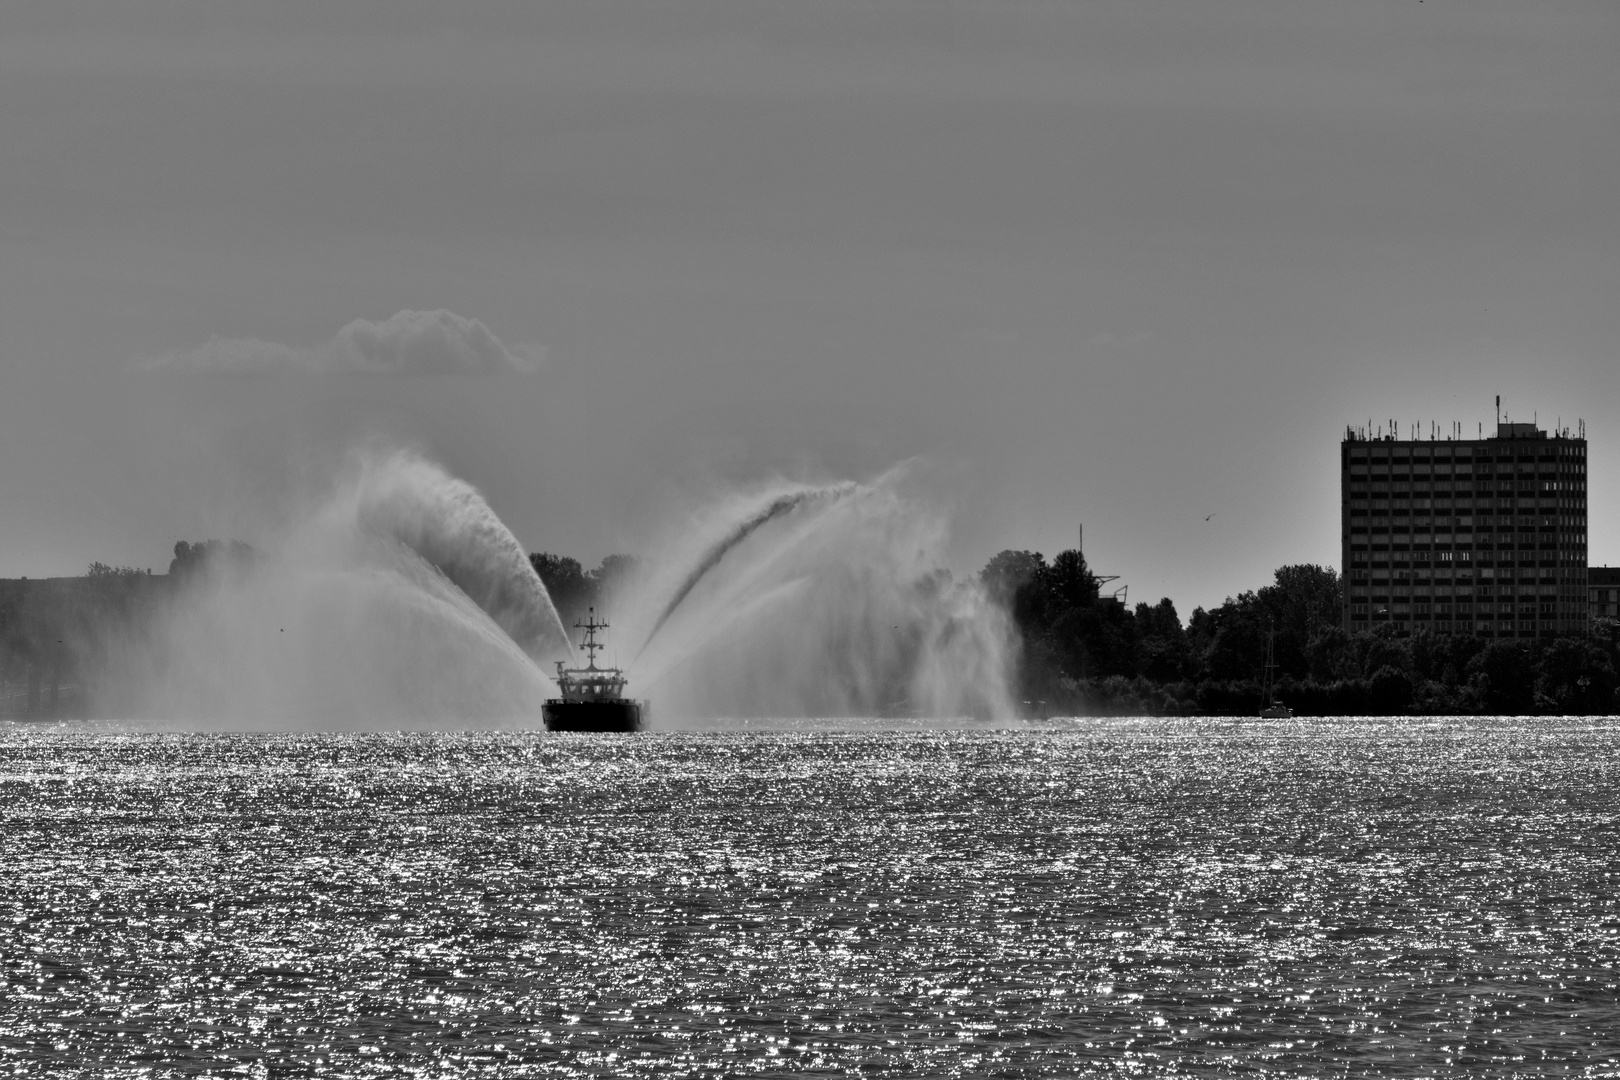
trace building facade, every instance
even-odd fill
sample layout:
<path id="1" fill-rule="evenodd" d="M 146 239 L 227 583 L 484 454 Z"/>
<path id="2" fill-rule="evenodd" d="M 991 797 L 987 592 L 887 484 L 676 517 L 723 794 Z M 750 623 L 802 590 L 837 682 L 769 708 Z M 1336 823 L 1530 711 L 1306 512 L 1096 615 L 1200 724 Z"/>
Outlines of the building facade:
<path id="1" fill-rule="evenodd" d="M 1401 440 L 1371 437 L 1351 429 L 1341 445 L 1341 526 L 1344 593 L 1343 625 L 1352 632 L 1389 624 L 1402 637 L 1418 629 L 1501 638 L 1551 637 L 1586 634 L 1590 617 L 1587 579 L 1586 440 L 1561 430 L 1550 435 L 1533 424 L 1502 423 L 1494 437 L 1475 440 Z"/>
<path id="2" fill-rule="evenodd" d="M 1620 567 L 1588 567 L 1588 593 L 1590 617 L 1595 620 L 1600 618 L 1620 620 Z"/>

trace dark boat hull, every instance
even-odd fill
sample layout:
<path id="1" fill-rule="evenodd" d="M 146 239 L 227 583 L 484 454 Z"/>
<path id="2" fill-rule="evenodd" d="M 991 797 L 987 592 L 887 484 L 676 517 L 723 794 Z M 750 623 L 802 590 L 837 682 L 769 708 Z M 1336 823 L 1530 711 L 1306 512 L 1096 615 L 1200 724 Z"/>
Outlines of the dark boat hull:
<path id="1" fill-rule="evenodd" d="M 543 717 L 546 729 L 554 731 L 602 732 L 633 732 L 641 729 L 643 717 L 642 704 L 638 701 L 626 699 L 606 701 L 577 701 L 554 699 L 546 702 L 543 707 Z"/>

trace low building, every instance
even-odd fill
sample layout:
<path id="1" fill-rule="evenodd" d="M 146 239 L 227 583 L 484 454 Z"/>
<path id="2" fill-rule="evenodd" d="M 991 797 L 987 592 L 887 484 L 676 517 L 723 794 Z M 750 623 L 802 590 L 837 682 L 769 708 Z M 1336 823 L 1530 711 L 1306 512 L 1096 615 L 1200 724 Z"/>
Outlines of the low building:
<path id="1" fill-rule="evenodd" d="M 1531 424 L 1500 423 L 1493 438 L 1398 440 L 1349 429 L 1341 446 L 1341 534 L 1344 589 L 1343 626 L 1353 631 L 1389 625 L 1402 637 L 1422 627 L 1438 633 L 1468 633 L 1488 637 L 1532 638 L 1585 634 L 1590 619 L 1587 571 L 1586 440 L 1565 430 L 1551 434 Z"/>
<path id="2" fill-rule="evenodd" d="M 1587 572 L 1589 608 L 1589 615 L 1594 620 L 1599 618 L 1620 619 L 1620 567 L 1589 567 Z"/>

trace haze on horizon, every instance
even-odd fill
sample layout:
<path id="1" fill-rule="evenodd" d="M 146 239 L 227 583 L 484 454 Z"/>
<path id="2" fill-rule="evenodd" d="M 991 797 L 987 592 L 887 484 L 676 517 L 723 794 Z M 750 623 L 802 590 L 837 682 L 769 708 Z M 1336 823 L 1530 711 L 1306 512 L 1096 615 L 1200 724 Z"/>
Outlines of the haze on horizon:
<path id="1" fill-rule="evenodd" d="M 1083 520 L 1088 558 L 1147 602 L 1168 594 L 1182 613 L 1265 583 L 1279 564 L 1338 561 L 1337 443 L 1347 422 L 1490 423 L 1497 393 L 1513 419 L 1586 423 L 1591 445 L 1591 562 L 1620 563 L 1620 509 L 1601 495 L 1619 474 L 1620 210 L 1620 8 L 1610 3 L 891 3 L 212 4 L 8 3 L 0 35 L 0 577 L 80 574 L 91 560 L 163 569 L 175 539 L 258 535 L 312 467 L 377 433 L 419 446 L 480 489 L 525 546 L 595 560 L 638 547 L 697 491 L 770 478 L 863 479 L 915 457 L 922 486 L 954 509 L 953 569 L 968 574 L 1002 548 L 1065 549 Z"/>

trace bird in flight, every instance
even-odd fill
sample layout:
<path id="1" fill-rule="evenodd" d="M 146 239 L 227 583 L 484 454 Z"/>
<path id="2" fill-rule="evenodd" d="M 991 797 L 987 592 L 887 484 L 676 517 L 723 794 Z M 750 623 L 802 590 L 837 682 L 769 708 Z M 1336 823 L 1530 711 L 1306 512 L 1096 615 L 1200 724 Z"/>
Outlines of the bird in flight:
<path id="1" fill-rule="evenodd" d="M 1207 522 L 1211 520 L 1218 512 L 1212 512 L 1210 515 L 1206 515 L 1204 520 Z"/>

